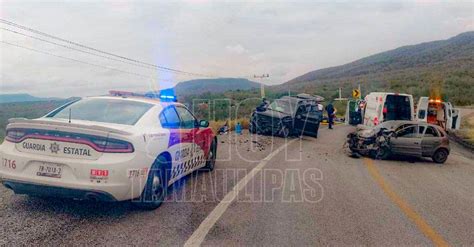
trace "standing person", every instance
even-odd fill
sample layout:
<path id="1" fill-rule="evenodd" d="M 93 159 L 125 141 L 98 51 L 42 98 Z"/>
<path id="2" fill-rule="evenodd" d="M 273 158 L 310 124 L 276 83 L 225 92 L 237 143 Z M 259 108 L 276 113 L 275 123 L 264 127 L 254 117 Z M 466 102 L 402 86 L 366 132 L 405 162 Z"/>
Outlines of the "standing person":
<path id="1" fill-rule="evenodd" d="M 262 100 L 261 104 L 257 107 L 257 111 L 258 111 L 262 112 L 266 110 L 269 104 L 269 102 L 266 98 L 262 98 Z"/>
<path id="2" fill-rule="evenodd" d="M 333 129 L 332 127 L 334 123 L 334 119 L 336 111 L 336 110 L 333 105 L 331 101 L 326 107 L 326 109 L 328 117 L 328 121 L 329 129 Z"/>

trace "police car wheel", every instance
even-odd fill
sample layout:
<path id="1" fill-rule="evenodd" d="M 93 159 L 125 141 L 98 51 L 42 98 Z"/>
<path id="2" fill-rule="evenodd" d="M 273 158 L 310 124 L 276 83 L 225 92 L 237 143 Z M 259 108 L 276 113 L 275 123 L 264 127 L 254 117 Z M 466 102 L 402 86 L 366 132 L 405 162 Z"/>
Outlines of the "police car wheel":
<path id="1" fill-rule="evenodd" d="M 168 176 L 166 176 L 166 168 L 169 162 L 164 156 L 159 156 L 149 172 L 146 184 L 141 196 L 137 202 L 134 202 L 134 205 L 141 209 L 152 210 L 157 208 L 161 205 L 165 198 L 167 193 Z"/>
<path id="2" fill-rule="evenodd" d="M 207 159 L 206 164 L 204 168 L 204 169 L 208 171 L 212 171 L 213 170 L 215 166 L 216 158 L 217 145 L 215 140 L 214 140 L 211 145 L 208 157 L 208 161 Z"/>

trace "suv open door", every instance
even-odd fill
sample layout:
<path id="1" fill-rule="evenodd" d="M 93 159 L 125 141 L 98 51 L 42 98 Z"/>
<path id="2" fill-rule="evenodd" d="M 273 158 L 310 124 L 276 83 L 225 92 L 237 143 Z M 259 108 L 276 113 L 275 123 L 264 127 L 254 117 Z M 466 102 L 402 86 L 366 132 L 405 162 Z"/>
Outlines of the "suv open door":
<path id="1" fill-rule="evenodd" d="M 314 137 L 317 137 L 320 122 L 322 119 L 322 112 L 318 111 L 317 104 L 311 104 L 303 104 L 298 107 L 295 117 L 294 123 L 294 127 L 297 133 L 301 133 L 301 135 L 306 135 Z"/>

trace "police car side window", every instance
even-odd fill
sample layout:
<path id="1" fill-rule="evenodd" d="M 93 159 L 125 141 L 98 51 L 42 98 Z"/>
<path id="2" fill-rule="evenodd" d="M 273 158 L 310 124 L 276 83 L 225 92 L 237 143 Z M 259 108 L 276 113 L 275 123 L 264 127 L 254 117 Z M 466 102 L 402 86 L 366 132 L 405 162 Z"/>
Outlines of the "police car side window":
<path id="1" fill-rule="evenodd" d="M 179 128 L 180 124 L 180 120 L 176 111 L 174 107 L 167 107 L 161 112 L 159 117 L 162 127 L 167 128 Z"/>
<path id="2" fill-rule="evenodd" d="M 186 108 L 182 107 L 177 107 L 176 109 L 178 113 L 181 120 L 181 128 L 189 129 L 194 128 L 197 126 L 197 121 L 194 117 Z"/>

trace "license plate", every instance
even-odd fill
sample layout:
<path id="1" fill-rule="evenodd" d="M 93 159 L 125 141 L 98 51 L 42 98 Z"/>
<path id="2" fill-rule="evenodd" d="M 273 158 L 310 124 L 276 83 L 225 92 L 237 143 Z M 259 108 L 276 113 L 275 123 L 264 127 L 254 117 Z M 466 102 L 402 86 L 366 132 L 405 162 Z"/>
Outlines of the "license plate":
<path id="1" fill-rule="evenodd" d="M 45 163 L 42 164 L 38 166 L 37 176 L 41 176 L 55 178 L 61 178 L 62 170 L 62 166 L 57 164 Z"/>

